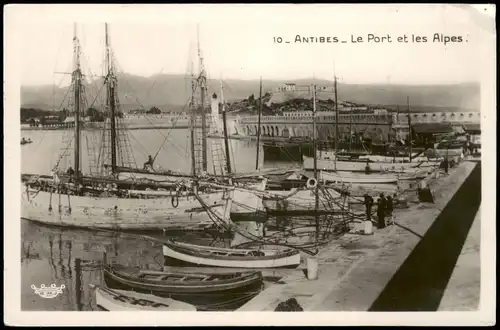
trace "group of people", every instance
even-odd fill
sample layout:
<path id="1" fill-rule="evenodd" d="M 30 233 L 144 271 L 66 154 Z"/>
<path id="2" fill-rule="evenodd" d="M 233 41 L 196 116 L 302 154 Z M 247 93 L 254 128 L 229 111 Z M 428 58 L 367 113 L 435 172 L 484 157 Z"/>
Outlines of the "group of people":
<path id="1" fill-rule="evenodd" d="M 380 229 L 386 227 L 386 216 L 392 225 L 393 220 L 393 208 L 394 202 L 393 197 L 389 196 L 385 197 L 383 193 L 381 193 L 378 200 L 377 205 L 377 212 L 376 210 L 377 218 L 377 227 Z M 366 194 L 364 196 L 364 203 L 367 217 L 366 221 L 371 221 L 372 209 L 374 202 L 373 198 L 370 195 Z M 396 196 L 394 193 L 394 197 Z"/>

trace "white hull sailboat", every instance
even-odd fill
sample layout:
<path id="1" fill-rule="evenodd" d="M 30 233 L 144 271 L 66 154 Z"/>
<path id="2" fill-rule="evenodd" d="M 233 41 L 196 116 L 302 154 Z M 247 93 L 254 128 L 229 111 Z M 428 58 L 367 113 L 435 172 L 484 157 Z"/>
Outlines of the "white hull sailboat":
<path id="1" fill-rule="evenodd" d="M 343 183 L 351 183 L 374 184 L 387 184 L 391 183 L 394 184 L 398 182 L 398 176 L 391 174 L 367 174 L 361 173 L 343 172 L 339 171 L 335 172 L 328 172 L 320 171 L 320 179 L 326 182 Z"/>
<path id="2" fill-rule="evenodd" d="M 75 94 L 72 108 L 75 115 L 74 140 L 74 172 L 68 175 L 73 183 L 60 181 L 57 174 L 52 175 L 53 180 L 43 180 L 39 177 L 31 175 L 30 180 L 25 180 L 21 192 L 22 218 L 41 223 L 52 225 L 91 228 L 103 228 L 123 230 L 145 230 L 178 228 L 184 229 L 205 227 L 212 224 L 206 208 L 210 207 L 215 214 L 224 214 L 224 203 L 222 199 L 223 191 L 207 192 L 200 192 L 197 199 L 193 194 L 167 193 L 146 190 L 142 192 L 128 189 L 117 189 L 106 196 L 106 189 L 93 187 L 103 180 L 114 182 L 118 185 L 128 183 L 116 179 L 117 168 L 127 164 L 118 164 L 118 159 L 124 162 L 124 153 L 127 148 L 120 148 L 121 139 L 117 129 L 118 118 L 114 115 L 118 111 L 116 90 L 117 80 L 114 72 L 106 23 L 106 43 L 107 75 L 104 80 L 107 85 L 107 101 L 106 108 L 110 109 L 106 123 L 112 126 L 104 130 L 110 138 L 103 136 L 100 158 L 103 162 L 102 168 L 111 168 L 113 176 L 100 175 L 84 177 L 81 173 L 81 137 L 80 116 L 83 111 L 83 80 L 80 65 L 80 48 L 75 25 L 74 50 L 75 69 L 72 74 L 72 90 Z M 111 166 L 104 164 L 105 160 L 111 160 Z M 94 190 L 93 195 L 82 193 Z M 83 191 L 74 193 L 75 188 Z M 59 172 L 56 165 L 54 172 Z M 201 206 L 200 199 L 205 205 Z"/>
<path id="3" fill-rule="evenodd" d="M 315 201 L 316 199 L 314 190 L 310 189 L 300 189 L 295 188 L 288 191 L 269 191 L 267 195 L 263 199 L 263 204 L 267 211 L 304 211 L 308 210 L 310 211 L 315 209 Z M 331 210 L 332 207 L 323 195 L 320 195 L 319 211 Z M 323 188 L 332 199 L 340 199 L 341 195 L 334 188 Z"/>
<path id="4" fill-rule="evenodd" d="M 401 163 L 361 161 L 349 161 L 329 159 L 317 159 L 317 168 L 326 171 L 338 171 L 361 172 L 365 172 L 367 164 L 369 167 L 371 172 L 395 172 L 393 173 L 403 172 L 409 169 L 418 168 L 430 168 L 439 165 L 439 161 L 430 161 L 428 160 L 424 161 Z M 303 156 L 303 166 L 305 170 L 312 170 L 314 166 L 314 161 L 313 157 Z"/>
<path id="5" fill-rule="evenodd" d="M 69 227 L 80 227 L 92 229 L 141 230 L 176 229 L 191 230 L 200 230 L 213 224 L 206 211 L 194 196 L 168 197 L 139 198 L 76 196 L 59 194 L 55 192 L 39 191 L 32 188 L 27 189 L 22 186 L 21 205 L 21 218 L 45 224 Z M 224 204 L 221 193 L 198 194 L 200 198 L 210 206 L 211 210 L 222 217 L 224 213 Z"/>

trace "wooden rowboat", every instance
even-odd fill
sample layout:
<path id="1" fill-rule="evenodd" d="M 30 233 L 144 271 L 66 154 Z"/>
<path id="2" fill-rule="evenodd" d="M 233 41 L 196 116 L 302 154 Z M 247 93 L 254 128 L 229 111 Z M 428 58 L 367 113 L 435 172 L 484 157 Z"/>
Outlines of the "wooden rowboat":
<path id="1" fill-rule="evenodd" d="M 214 274 L 183 272 L 168 272 L 144 270 L 134 271 L 128 270 L 122 266 L 113 265 L 104 267 L 102 273 L 106 286 L 113 289 L 130 290 L 142 293 L 152 294 L 162 297 L 166 297 L 194 305 L 200 310 L 231 310 L 237 308 L 260 292 L 264 283 L 261 272 L 255 271 Z"/>
<path id="2" fill-rule="evenodd" d="M 199 266 L 238 268 L 251 268 L 255 269 L 264 268 L 297 268 L 300 264 L 300 251 L 293 249 L 278 250 L 250 249 L 236 249 L 220 248 L 196 245 L 171 240 L 164 242 L 163 249 L 165 264 L 171 266 Z"/>
<path id="3" fill-rule="evenodd" d="M 144 294 L 132 291 L 118 290 L 114 290 L 104 287 L 96 288 L 96 303 L 99 308 L 106 311 L 196 311 L 196 306 L 183 302 L 148 294 Z"/>

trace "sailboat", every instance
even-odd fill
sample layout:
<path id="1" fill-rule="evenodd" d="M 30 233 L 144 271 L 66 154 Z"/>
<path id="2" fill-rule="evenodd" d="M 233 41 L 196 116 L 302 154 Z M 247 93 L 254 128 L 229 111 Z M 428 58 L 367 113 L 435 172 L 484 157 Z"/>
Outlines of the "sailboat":
<path id="1" fill-rule="evenodd" d="M 196 188 L 194 182 L 178 182 L 173 186 L 164 185 L 160 191 L 141 191 L 134 189 L 136 182 L 116 179 L 118 159 L 122 160 L 122 166 L 128 165 L 123 161 L 125 150 L 120 149 L 116 115 L 118 100 L 116 91 L 117 81 L 114 71 L 108 34 L 108 23 L 105 24 L 107 71 L 104 81 L 107 87 L 107 106 L 109 114 L 108 124 L 111 126 L 103 132 L 103 152 L 99 157 L 104 161 L 110 155 L 111 165 L 102 166 L 99 173 L 89 176 L 84 176 L 81 171 L 81 135 L 80 118 L 84 101 L 84 83 L 80 59 L 80 46 L 75 23 L 74 44 L 74 67 L 70 89 L 74 98 L 72 107 L 75 118 L 74 132 L 73 165 L 71 172 L 63 173 L 56 166 L 50 176 L 27 174 L 22 175 L 21 204 L 21 218 L 45 224 L 73 227 L 96 228 L 105 228 L 121 230 L 192 229 L 202 229 L 214 224 L 207 215 L 207 208 L 200 205 L 200 200 L 216 214 L 223 215 L 225 204 L 222 191 L 197 191 L 195 197 L 192 191 Z M 106 169 L 111 169 L 111 173 L 105 174 Z M 160 186 L 152 186 L 158 190 Z"/>
<path id="2" fill-rule="evenodd" d="M 389 161 L 374 161 L 373 159 L 367 158 L 356 160 L 346 160 L 339 156 L 337 148 L 338 144 L 338 116 L 337 93 L 337 78 L 335 77 L 334 82 L 336 113 L 336 118 L 335 151 L 333 154 L 325 153 L 318 160 L 311 157 L 303 156 L 303 166 L 305 170 L 311 170 L 315 165 L 324 172 L 337 172 L 335 173 L 322 173 L 324 179 L 335 182 L 358 183 L 394 183 L 397 176 L 389 174 L 381 174 L 379 172 L 390 173 L 412 174 L 416 168 L 425 169 L 437 166 L 440 161 L 422 158 L 412 160 L 412 154 L 410 146 L 410 156 L 409 161 L 403 160 L 396 161 L 395 157 Z M 366 174 L 342 174 L 339 172 L 363 172 Z M 408 110 L 409 108 L 409 100 L 408 102 Z M 373 173 L 377 175 L 365 173 Z"/>
<path id="3" fill-rule="evenodd" d="M 300 263 L 300 254 L 298 250 L 288 248 L 283 250 L 263 250 L 259 248 L 245 249 L 231 248 L 218 248 L 184 243 L 170 239 L 163 244 L 164 259 L 168 265 L 187 265 L 238 268 L 266 268 L 289 267 L 296 268 Z M 226 211 L 230 214 L 228 222 L 219 224 L 233 231 L 234 235 L 230 246 L 238 245 L 248 242 L 249 237 L 262 237 L 263 226 L 260 225 L 267 220 L 261 196 L 264 192 L 267 180 L 263 177 L 254 184 L 236 184 L 229 175 L 226 182 L 219 183 L 234 187 L 228 194 L 228 202 Z M 218 148 L 220 153 L 217 158 L 223 162 L 219 166 L 222 176 L 232 173 L 231 168 L 230 154 L 227 131 L 225 106 L 222 100 L 223 129 L 225 146 L 225 152 Z M 222 87 L 221 83 L 221 98 L 223 98 Z M 218 134 L 214 130 L 211 135 Z M 221 140 L 215 139 L 214 143 Z"/>
<path id="4" fill-rule="evenodd" d="M 269 182 L 274 185 L 275 189 L 267 191 L 267 194 L 263 196 L 263 203 L 268 215 L 301 215 L 309 213 L 316 208 L 316 195 L 313 190 L 318 183 L 317 178 L 312 178 L 300 173 L 300 170 L 276 182 Z M 342 195 L 335 190 L 322 186 L 322 190 L 317 193 L 321 195 L 317 211 L 325 213 L 329 213 L 333 212 L 332 207 L 336 208 L 331 204 L 341 200 Z M 257 157 L 256 168 L 259 169 L 259 147 L 257 147 Z M 316 103 L 314 96 L 313 101 L 313 111 L 315 111 Z M 257 141 L 259 141 L 260 135 L 260 128 L 257 134 Z M 312 168 L 315 173 L 316 170 L 314 162 Z M 259 121 L 262 109 L 260 107 L 259 114 Z M 262 98 L 262 85 L 261 87 L 260 97 Z M 315 95 L 316 91 L 314 86 L 313 94 Z M 316 145 L 315 140 L 312 145 Z M 288 186 L 291 188 L 284 189 Z"/>

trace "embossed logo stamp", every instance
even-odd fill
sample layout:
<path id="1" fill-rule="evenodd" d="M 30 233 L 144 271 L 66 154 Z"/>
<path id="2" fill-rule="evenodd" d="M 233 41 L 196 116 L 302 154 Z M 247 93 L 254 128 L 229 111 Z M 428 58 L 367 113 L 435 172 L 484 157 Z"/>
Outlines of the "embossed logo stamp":
<path id="1" fill-rule="evenodd" d="M 65 289 L 65 285 L 63 284 L 59 287 L 56 286 L 56 284 L 52 284 L 50 287 L 46 287 L 43 283 L 38 289 L 35 285 L 31 285 L 31 288 L 34 290 L 35 294 L 36 294 L 43 298 L 54 298 L 58 295 L 63 293 L 63 289 Z"/>

